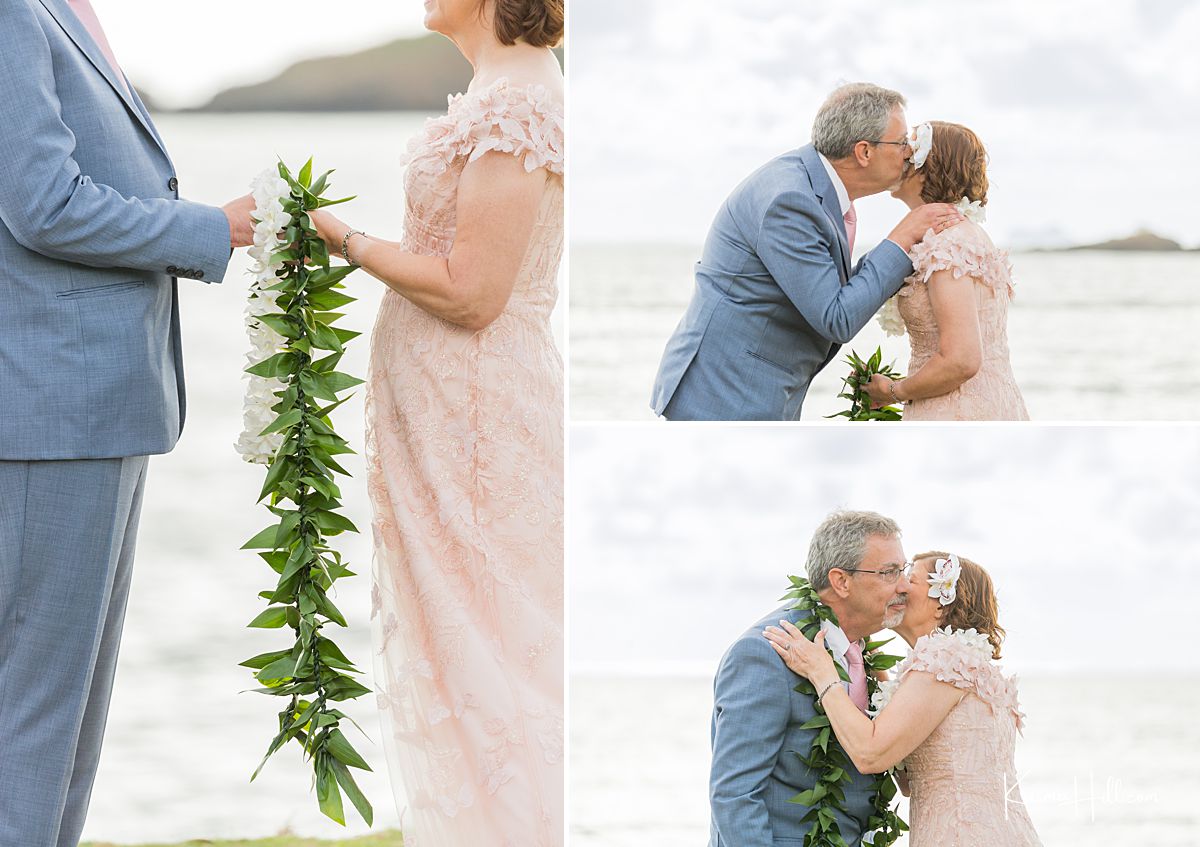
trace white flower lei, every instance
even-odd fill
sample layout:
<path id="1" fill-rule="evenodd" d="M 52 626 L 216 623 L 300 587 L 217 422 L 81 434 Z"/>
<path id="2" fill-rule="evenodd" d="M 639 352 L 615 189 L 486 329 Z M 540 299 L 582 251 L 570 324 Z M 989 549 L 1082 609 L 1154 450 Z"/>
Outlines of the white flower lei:
<path id="1" fill-rule="evenodd" d="M 899 309 L 898 296 L 893 296 L 886 301 L 877 313 L 876 318 L 878 322 L 888 336 L 901 336 L 906 334 L 906 325 Z"/>
<path id="2" fill-rule="evenodd" d="M 253 260 L 250 270 L 255 280 L 250 286 L 245 315 L 245 324 L 250 346 L 247 356 L 248 365 L 255 365 L 283 350 L 286 340 L 274 330 L 256 318 L 262 315 L 276 312 L 277 292 L 265 290 L 277 282 L 276 273 L 284 266 L 280 262 L 271 263 L 271 256 L 282 244 L 278 234 L 290 224 L 291 217 L 283 208 L 283 202 L 290 197 L 290 185 L 273 169 L 268 169 L 254 179 L 251 187 L 256 206 L 253 216 L 255 221 L 253 246 L 247 251 Z M 282 432 L 260 435 L 277 417 L 272 408 L 278 401 L 275 393 L 284 390 L 284 385 L 279 379 L 249 375 L 244 402 L 244 429 L 235 447 L 247 463 L 270 464 L 284 437 Z"/>

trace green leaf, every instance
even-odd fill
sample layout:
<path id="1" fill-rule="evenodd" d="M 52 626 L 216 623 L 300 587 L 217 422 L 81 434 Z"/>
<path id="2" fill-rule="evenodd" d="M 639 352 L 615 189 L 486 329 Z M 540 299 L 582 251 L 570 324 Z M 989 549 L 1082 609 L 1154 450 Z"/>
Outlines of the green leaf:
<path id="1" fill-rule="evenodd" d="M 308 336 L 311 344 L 317 348 L 339 352 L 342 352 L 343 348 L 342 342 L 331 328 L 322 324 L 316 324 L 310 331 Z"/>
<path id="2" fill-rule="evenodd" d="M 324 375 L 325 380 L 336 393 L 358 385 L 364 384 L 364 380 L 339 372 L 335 372 Z"/>
<path id="3" fill-rule="evenodd" d="M 307 287 L 309 291 L 326 289 L 338 283 L 358 269 L 354 265 L 333 268 L 312 270 L 309 275 Z M 353 302 L 355 298 L 348 298 L 347 302 Z M 310 294 L 310 302 L 313 302 L 313 296 Z M 322 297 L 327 295 L 322 293 Z M 335 295 L 340 297 L 345 295 Z"/>
<path id="4" fill-rule="evenodd" d="M 298 363 L 297 354 L 287 351 L 276 354 L 263 361 L 245 369 L 245 372 L 266 378 L 277 378 L 289 376 Z"/>
<path id="5" fill-rule="evenodd" d="M 349 626 L 341 612 L 325 594 L 321 593 L 316 600 L 317 609 L 330 620 L 344 627 Z"/>
<path id="6" fill-rule="evenodd" d="M 342 701 L 356 698 L 371 693 L 371 689 L 347 677 L 341 677 L 327 687 L 328 698 L 335 701 Z"/>
<path id="7" fill-rule="evenodd" d="M 278 734 L 272 741 L 266 754 L 252 775 L 250 781 L 253 782 L 272 755 L 279 750 L 288 739 L 290 735 L 285 731 Z"/>
<path id="8" fill-rule="evenodd" d="M 357 299 L 330 289 L 310 294 L 308 300 L 314 307 L 322 311 L 329 311 L 356 301 Z M 343 266 L 336 270 L 353 269 L 353 266 Z"/>
<path id="9" fill-rule="evenodd" d="M 790 799 L 789 802 L 807 806 L 812 806 L 827 794 L 827 790 L 824 784 L 819 783 L 813 788 L 799 793 Z"/>
<path id="10" fill-rule="evenodd" d="M 332 820 L 340 824 L 345 825 L 341 794 L 335 779 L 324 765 L 318 759 L 316 782 L 318 800 L 320 811 Z"/>
<path id="11" fill-rule="evenodd" d="M 799 729 L 803 730 L 816 729 L 831 726 L 830 721 L 828 717 L 824 715 L 818 715 L 800 726 Z"/>
<path id="12" fill-rule="evenodd" d="M 327 532 L 334 533 L 345 531 L 354 532 L 358 532 L 357 528 L 350 520 L 339 514 L 334 512 L 321 511 L 317 515 L 318 526 L 323 530 Z"/>
<path id="13" fill-rule="evenodd" d="M 297 180 L 303 187 L 307 188 L 311 185 L 312 179 L 313 160 L 311 157 L 305 164 L 300 171 Z"/>
<path id="14" fill-rule="evenodd" d="M 320 208 L 345 203 L 357 198 L 353 196 L 336 200 L 327 200 L 323 199 L 318 202 L 317 207 Z"/>
<path id="15" fill-rule="evenodd" d="M 239 666 L 255 669 L 262 669 L 281 658 L 286 657 L 291 655 L 292 651 L 288 650 L 276 651 L 260 654 L 240 663 Z"/>
<path id="16" fill-rule="evenodd" d="M 276 332 L 288 339 L 294 339 L 299 337 L 299 330 L 294 321 L 284 315 L 274 314 L 257 315 L 255 319 L 268 326 Z"/>
<path id="17" fill-rule="evenodd" d="M 329 734 L 326 744 L 326 748 L 336 759 L 349 767 L 353 767 L 368 771 L 372 770 L 365 760 L 357 753 L 340 729 L 335 729 Z"/>
<path id="18" fill-rule="evenodd" d="M 259 434 L 262 436 L 281 431 L 299 423 L 303 416 L 303 410 L 299 409 L 294 409 L 277 417 L 275 421 Z"/>
<path id="19" fill-rule="evenodd" d="M 310 193 L 318 197 L 325 189 L 327 185 L 329 175 L 334 172 L 332 169 L 325 172 L 312 183 L 310 187 Z"/>
<path id="20" fill-rule="evenodd" d="M 260 532 L 242 546 L 243 550 L 273 549 L 277 546 L 275 542 L 279 532 L 280 525 L 276 524 L 265 529 Z"/>
<path id="21" fill-rule="evenodd" d="M 355 331 L 349 330 L 333 326 L 332 331 L 344 345 L 355 338 L 359 337 L 362 333 Z"/>
<path id="22" fill-rule="evenodd" d="M 365 822 L 369 826 L 373 825 L 373 811 L 372 807 L 357 785 L 347 767 L 339 761 L 331 762 L 331 768 L 338 783 Z"/>
<path id="23" fill-rule="evenodd" d="M 248 624 L 248 628 L 279 628 L 285 625 L 287 618 L 287 607 L 270 607 L 262 612 L 257 616 Z"/>
<path id="24" fill-rule="evenodd" d="M 889 669 L 902 660 L 902 657 L 888 654 L 879 654 L 874 657 L 871 662 L 873 669 L 880 670 L 885 670 Z"/>
<path id="25" fill-rule="evenodd" d="M 260 670 L 254 675 L 263 683 L 274 680 L 291 680 L 296 667 L 296 660 L 293 656 L 294 649 Z"/>

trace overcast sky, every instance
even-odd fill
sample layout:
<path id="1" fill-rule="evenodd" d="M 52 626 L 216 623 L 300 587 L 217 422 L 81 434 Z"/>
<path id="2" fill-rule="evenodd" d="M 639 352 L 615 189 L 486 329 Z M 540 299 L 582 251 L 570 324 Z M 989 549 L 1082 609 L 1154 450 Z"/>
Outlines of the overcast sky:
<path id="1" fill-rule="evenodd" d="M 113 0 L 91 0 L 120 64 L 135 83 L 166 107 L 199 106 L 225 87 L 264 80 L 303 58 L 350 53 L 402 37 L 425 34 L 421 0 L 349 0 L 333 4 L 311 0 L 291 0 L 286 5 L 245 0 L 206 0 L 190 3 Z"/>
<path id="2" fill-rule="evenodd" d="M 719 427 L 652 424 L 571 429 L 568 527 L 571 667 L 576 670 L 649 671 L 667 668 L 711 674 L 728 644 L 778 604 L 790 574 L 802 574 L 811 531 L 836 507 L 877 510 L 899 521 L 907 556 L 938 548 L 966 555 L 988 569 L 998 587 L 1002 624 L 1009 630 L 1005 662 L 1014 672 L 1044 671 L 1056 668 L 1200 668 L 1196 652 L 1166 647 L 1190 642 L 1200 595 L 1200 563 L 1195 540 L 1196 515 L 1200 513 L 1200 440 L 1194 427 L 852 427 Z"/>
<path id="3" fill-rule="evenodd" d="M 572 0 L 570 25 L 572 238 L 590 241 L 623 240 L 700 242 L 720 202 L 742 178 L 771 157 L 807 142 L 813 115 L 829 90 L 841 82 L 867 80 L 900 90 L 908 99 L 910 124 L 937 118 L 965 123 L 980 135 L 991 154 L 989 219 L 995 236 L 1012 244 L 1061 236 L 1090 240 L 1125 235 L 1143 225 L 1195 247 L 1200 241 L 1193 202 L 1200 189 L 1200 170 L 1190 162 L 1200 131 L 1200 115 L 1194 107 L 1200 87 L 1200 3 L 1183 0 L 1059 0 L 979 0 L 967 4 L 922 0 L 864 6 L 829 0 Z M 859 238 L 882 238 L 905 208 L 885 194 L 859 203 Z"/>

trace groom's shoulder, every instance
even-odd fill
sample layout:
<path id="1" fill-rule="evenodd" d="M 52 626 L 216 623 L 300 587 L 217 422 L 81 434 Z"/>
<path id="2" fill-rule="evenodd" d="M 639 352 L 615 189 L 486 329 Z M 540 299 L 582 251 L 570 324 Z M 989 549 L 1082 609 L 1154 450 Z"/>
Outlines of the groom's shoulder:
<path id="1" fill-rule="evenodd" d="M 776 654 L 763 634 L 763 630 L 768 626 L 778 626 L 781 620 L 797 623 L 809 616 L 809 612 L 792 610 L 784 607 L 772 612 L 755 623 L 739 636 L 728 649 L 723 660 L 723 664 L 727 662 L 766 657 L 772 660 L 777 660 Z"/>
<path id="2" fill-rule="evenodd" d="M 762 165 L 742 182 L 734 192 L 734 197 L 747 201 L 759 211 L 781 204 L 793 207 L 811 206 L 815 209 L 820 206 L 807 171 L 798 151 L 791 151 L 775 158 Z"/>
<path id="3" fill-rule="evenodd" d="M 45 10 L 37 0 L 0 0 L 0 44 L 4 45 L 0 52 L 13 63 L 23 61 L 22 57 L 27 56 L 40 45 L 45 50 L 46 31 L 39 13 L 45 14 Z"/>

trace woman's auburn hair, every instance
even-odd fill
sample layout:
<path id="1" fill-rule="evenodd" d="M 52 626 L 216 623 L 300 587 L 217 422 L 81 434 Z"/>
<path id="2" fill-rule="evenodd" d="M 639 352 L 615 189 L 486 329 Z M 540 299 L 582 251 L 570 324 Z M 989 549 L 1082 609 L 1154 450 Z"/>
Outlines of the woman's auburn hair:
<path id="1" fill-rule="evenodd" d="M 535 47 L 556 47 L 562 42 L 564 28 L 564 0 L 494 0 L 493 27 L 497 39 L 503 44 L 511 46 L 519 41 L 523 41 Z"/>
<path id="2" fill-rule="evenodd" d="M 986 206 L 988 189 L 987 166 L 987 152 L 976 134 L 964 125 L 932 120 L 932 145 L 921 171 L 925 178 L 920 198 L 928 203 L 956 203 L 963 197 Z"/>
<path id="3" fill-rule="evenodd" d="M 962 568 L 957 582 L 955 600 L 948 605 L 941 607 L 940 626 L 956 630 L 973 629 L 986 636 L 993 649 L 992 654 L 993 659 L 1001 659 L 1001 645 L 1006 635 L 1004 628 L 998 623 L 998 604 L 991 577 L 981 566 L 962 556 L 957 556 Z M 950 554 L 943 551 L 929 551 L 914 558 L 914 562 L 937 559 L 948 559 Z"/>

